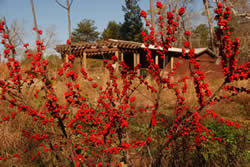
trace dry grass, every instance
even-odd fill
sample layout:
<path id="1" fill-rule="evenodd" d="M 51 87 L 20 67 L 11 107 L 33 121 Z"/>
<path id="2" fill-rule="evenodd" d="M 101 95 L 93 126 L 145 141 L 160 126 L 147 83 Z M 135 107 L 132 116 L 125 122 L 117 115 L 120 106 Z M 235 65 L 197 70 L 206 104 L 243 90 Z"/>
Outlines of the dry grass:
<path id="1" fill-rule="evenodd" d="M 24 113 L 18 113 L 17 118 L 13 121 L 7 122 L 0 124 L 0 155 L 9 156 L 14 153 L 19 153 L 27 159 L 17 162 L 16 159 L 11 158 L 5 165 L 19 163 L 17 164 L 29 165 L 30 158 L 23 153 L 23 149 L 30 149 L 37 148 L 39 143 L 30 143 L 22 137 L 21 130 L 26 129 L 36 132 L 45 133 L 43 132 L 53 131 L 52 127 L 48 126 L 42 128 L 35 125 L 30 116 Z M 212 107 L 216 112 L 224 117 L 224 118 L 241 122 L 246 125 L 249 125 L 249 95 L 243 93 L 229 100 L 225 100 Z M 92 83 L 96 83 L 100 86 L 105 87 L 106 80 L 103 69 L 98 62 L 94 62 L 95 69 L 88 70 L 89 74 L 94 80 L 90 82 L 81 77 L 76 81 L 82 90 L 81 94 L 88 98 L 90 102 L 95 103 L 98 97 L 99 92 L 91 86 Z M 174 111 L 176 103 L 176 98 L 174 92 L 168 89 L 164 89 L 161 95 L 159 110 L 168 120 L 174 117 Z M 131 96 L 136 96 L 136 100 L 135 105 L 137 109 L 153 105 L 156 98 L 156 94 L 150 92 L 145 85 L 141 85 Z M 53 85 L 60 104 L 65 104 L 64 93 L 67 90 L 64 79 L 60 79 Z M 197 100 L 195 96 L 195 92 L 192 81 L 188 79 L 188 86 L 192 89 L 188 89 L 184 96 L 190 108 L 197 106 Z M 36 89 L 40 87 L 41 84 L 38 80 L 35 85 L 30 88 L 25 88 L 31 93 L 25 98 L 30 99 L 29 104 L 35 107 L 39 107 L 39 100 L 33 100 L 30 95 L 32 95 Z M 134 119 L 137 123 L 148 124 L 151 117 L 151 112 L 146 113 L 139 113 Z M 16 109 L 10 109 L 7 104 L 1 101 L 0 106 L 0 118 L 9 115 L 10 112 L 16 111 Z M 8 71 L 5 65 L 0 64 L 0 80 L 8 77 Z M 209 80 L 210 89 L 214 92 L 221 83 L 223 81 L 219 80 Z M 239 87 L 247 87 L 249 90 L 249 85 L 248 81 L 241 81 L 233 83 L 233 85 Z M 157 86 L 149 77 L 146 80 L 152 85 Z M 74 65 L 74 69 L 79 70 L 79 62 Z M 23 63 L 24 68 L 23 72 L 29 68 Z M 122 81 L 120 78 L 117 82 L 119 86 Z M 55 70 L 51 75 L 57 77 Z M 43 157 L 46 159 L 50 159 L 50 157 Z M 140 83 L 136 82 L 133 84 L 136 85 Z"/>

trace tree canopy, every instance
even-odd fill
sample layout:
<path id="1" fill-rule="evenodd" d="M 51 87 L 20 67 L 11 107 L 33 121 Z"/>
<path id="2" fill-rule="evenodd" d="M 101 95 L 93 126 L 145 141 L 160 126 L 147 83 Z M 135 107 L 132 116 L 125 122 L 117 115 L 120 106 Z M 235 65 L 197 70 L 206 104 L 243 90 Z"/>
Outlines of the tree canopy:
<path id="1" fill-rule="evenodd" d="M 200 39 L 200 45 L 203 47 L 207 47 L 208 45 L 209 40 L 208 35 L 209 31 L 208 33 L 209 30 L 207 25 L 205 24 L 201 24 L 199 25 L 198 25 L 194 31 L 194 33 L 198 35 Z"/>
<path id="2" fill-rule="evenodd" d="M 121 25 L 116 23 L 115 21 L 110 21 L 108 24 L 107 28 L 105 29 L 104 30 L 102 34 L 102 39 L 106 39 L 110 38 L 115 39 L 120 39 L 120 29 Z"/>
<path id="3" fill-rule="evenodd" d="M 141 10 L 138 4 L 138 0 L 125 0 L 125 6 L 122 6 L 122 8 L 125 13 L 124 18 L 124 22 L 121 26 L 120 32 L 121 38 L 121 39 L 126 40 L 142 42 L 143 41 L 141 35 L 141 33 L 143 29 L 143 24 L 140 16 L 140 12 Z"/>
<path id="4" fill-rule="evenodd" d="M 95 21 L 93 20 L 88 19 L 84 19 L 78 24 L 76 30 L 75 28 L 72 34 L 72 41 L 75 42 L 93 42 L 97 40 L 98 40 L 99 32 L 96 31 L 97 27 L 95 25 Z"/>

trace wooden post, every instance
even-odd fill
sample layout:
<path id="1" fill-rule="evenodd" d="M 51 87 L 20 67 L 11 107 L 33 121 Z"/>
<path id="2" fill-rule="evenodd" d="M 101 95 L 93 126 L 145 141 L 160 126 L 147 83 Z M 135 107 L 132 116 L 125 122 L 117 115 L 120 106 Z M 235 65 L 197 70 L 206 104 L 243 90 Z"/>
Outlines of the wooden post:
<path id="1" fill-rule="evenodd" d="M 104 75 L 103 82 L 104 80 L 104 85 L 106 85 L 106 83 L 108 80 L 109 75 L 109 71 L 106 67 L 106 64 L 104 64 Z"/>
<path id="2" fill-rule="evenodd" d="M 166 55 L 164 53 L 163 66 L 162 75 L 165 76 L 166 70 Z"/>
<path id="3" fill-rule="evenodd" d="M 134 69 L 137 64 L 137 54 L 135 52 L 133 55 L 134 65 Z"/>
<path id="4" fill-rule="evenodd" d="M 121 61 L 124 61 L 124 54 L 125 53 L 121 52 Z"/>
<path id="5" fill-rule="evenodd" d="M 155 64 L 158 65 L 159 65 L 159 56 L 157 56 L 159 55 L 155 56 Z"/>
<path id="6" fill-rule="evenodd" d="M 67 62 L 69 62 L 68 55 L 67 53 L 65 56 L 65 62 L 69 63 Z"/>
<path id="7" fill-rule="evenodd" d="M 140 55 L 141 54 L 137 53 L 137 65 L 140 64 Z M 140 69 L 138 69 L 137 71 L 138 77 L 140 74 Z"/>
<path id="8" fill-rule="evenodd" d="M 171 73 L 173 71 L 174 61 L 174 57 L 172 55 L 171 60 Z"/>
<path id="9" fill-rule="evenodd" d="M 120 62 L 119 57 L 119 52 L 117 51 L 116 50 L 115 55 L 117 59 L 117 61 L 115 63 L 115 72 L 119 72 L 119 60 Z"/>
<path id="10" fill-rule="evenodd" d="M 163 72 L 165 70 L 166 64 L 166 57 L 164 53 L 163 66 Z"/>
<path id="11" fill-rule="evenodd" d="M 86 72 L 87 70 L 87 56 L 86 52 L 83 52 L 83 67 L 85 70 Z"/>
<path id="12" fill-rule="evenodd" d="M 140 55 L 141 54 L 137 53 L 137 65 L 140 64 Z"/>

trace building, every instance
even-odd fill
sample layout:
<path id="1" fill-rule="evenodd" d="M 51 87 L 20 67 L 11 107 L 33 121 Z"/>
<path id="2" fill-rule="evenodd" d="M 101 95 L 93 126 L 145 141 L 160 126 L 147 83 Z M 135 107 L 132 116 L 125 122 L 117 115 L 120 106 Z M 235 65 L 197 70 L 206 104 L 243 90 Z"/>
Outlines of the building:
<path id="1" fill-rule="evenodd" d="M 65 55 L 70 54 L 74 54 L 75 56 L 80 58 L 82 64 L 85 69 L 87 68 L 87 58 L 102 59 L 111 59 L 112 56 L 117 56 L 118 62 L 113 66 L 118 67 L 119 61 L 124 61 L 132 70 L 137 64 L 141 64 L 142 68 L 147 68 L 149 63 L 146 59 L 145 45 L 142 43 L 111 39 L 94 43 L 85 42 L 81 43 L 74 43 L 70 45 L 72 46 L 66 45 L 56 45 L 56 51 L 60 53 L 63 59 L 65 59 Z M 179 62 L 181 64 L 180 68 L 176 70 L 176 73 L 183 73 L 188 71 L 189 67 L 189 60 L 185 57 L 182 56 L 182 48 L 169 48 L 168 52 L 165 56 L 165 60 L 161 59 L 157 53 L 157 48 L 151 45 L 150 44 L 149 48 L 152 54 L 151 55 L 157 65 L 158 64 L 162 69 L 164 68 L 167 72 L 171 71 L 174 67 L 176 62 Z M 218 58 L 210 49 L 206 48 L 195 48 L 195 55 L 196 59 L 201 65 L 201 70 L 207 73 L 214 72 L 221 72 L 220 66 L 215 63 Z M 116 68 L 116 70 L 117 71 L 120 69 Z M 188 52 L 188 50 L 185 51 Z"/>

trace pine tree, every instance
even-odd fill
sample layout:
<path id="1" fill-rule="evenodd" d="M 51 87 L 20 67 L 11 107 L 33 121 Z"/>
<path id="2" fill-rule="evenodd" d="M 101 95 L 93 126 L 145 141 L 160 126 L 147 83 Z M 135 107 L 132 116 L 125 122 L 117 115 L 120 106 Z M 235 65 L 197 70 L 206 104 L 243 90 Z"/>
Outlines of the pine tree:
<path id="1" fill-rule="evenodd" d="M 116 23 L 115 21 L 110 21 L 108 24 L 107 28 L 105 29 L 104 30 L 102 34 L 102 39 L 106 39 L 110 38 L 115 39 L 120 39 L 120 29 L 121 25 Z"/>
<path id="2" fill-rule="evenodd" d="M 71 40 L 74 42 L 93 42 L 97 40 L 98 40 L 99 32 L 95 31 L 97 30 L 97 27 L 95 25 L 95 21 L 93 20 L 87 19 L 83 19 L 78 25 L 77 23 L 77 28 L 73 31 L 72 36 L 73 39 Z"/>
<path id="3" fill-rule="evenodd" d="M 138 0 L 125 0 L 125 6 L 122 6 L 123 10 L 125 13 L 124 18 L 124 22 L 121 27 L 120 31 L 121 39 L 125 40 L 132 41 L 142 42 L 143 40 L 141 36 L 141 32 L 143 29 L 143 24 L 140 16 L 140 12 L 141 10 L 138 4 Z"/>

